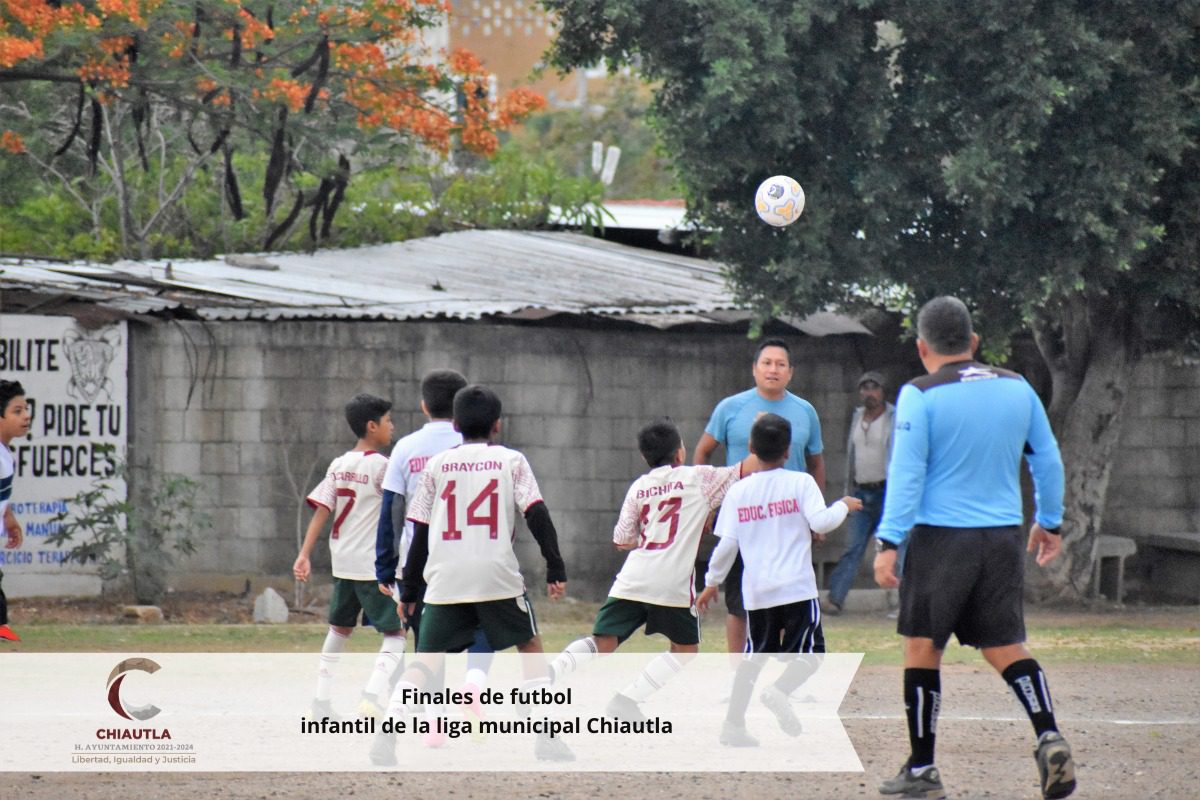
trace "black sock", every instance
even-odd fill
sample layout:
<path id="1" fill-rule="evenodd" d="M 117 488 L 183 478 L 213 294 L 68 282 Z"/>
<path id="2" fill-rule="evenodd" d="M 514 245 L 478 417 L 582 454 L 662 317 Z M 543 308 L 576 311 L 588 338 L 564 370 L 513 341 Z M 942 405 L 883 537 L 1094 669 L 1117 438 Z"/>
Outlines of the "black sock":
<path id="1" fill-rule="evenodd" d="M 749 659 L 742 661 L 739 665 L 735 674 L 726 721 L 738 726 L 744 726 L 746 710 L 753 692 L 756 681 L 765 664 L 763 657 L 756 654 Z"/>
<path id="2" fill-rule="evenodd" d="M 916 769 L 934 764 L 934 755 L 937 719 L 941 701 L 940 673 L 938 669 L 907 668 L 904 672 L 904 696 L 911 751 L 909 767 Z"/>
<path id="3" fill-rule="evenodd" d="M 1035 733 L 1039 737 L 1047 731 L 1057 731 L 1051 698 L 1044 673 L 1035 659 L 1030 658 L 1014 662 L 1003 671 L 1002 676 L 1024 707 L 1033 725 Z"/>

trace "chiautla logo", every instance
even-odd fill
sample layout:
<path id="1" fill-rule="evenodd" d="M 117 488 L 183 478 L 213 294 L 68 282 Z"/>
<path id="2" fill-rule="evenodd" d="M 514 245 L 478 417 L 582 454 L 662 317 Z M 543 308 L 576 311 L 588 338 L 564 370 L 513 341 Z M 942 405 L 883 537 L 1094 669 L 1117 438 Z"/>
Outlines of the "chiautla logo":
<path id="1" fill-rule="evenodd" d="M 152 674 L 162 668 L 158 663 L 150 659 L 142 657 L 124 659 L 116 665 L 108 677 L 108 701 L 114 712 L 126 719 L 144 721 L 156 716 L 162 710 L 152 704 L 134 707 L 130 707 L 122 700 L 120 693 L 122 684 L 127 674 L 136 671 L 146 672 Z"/>

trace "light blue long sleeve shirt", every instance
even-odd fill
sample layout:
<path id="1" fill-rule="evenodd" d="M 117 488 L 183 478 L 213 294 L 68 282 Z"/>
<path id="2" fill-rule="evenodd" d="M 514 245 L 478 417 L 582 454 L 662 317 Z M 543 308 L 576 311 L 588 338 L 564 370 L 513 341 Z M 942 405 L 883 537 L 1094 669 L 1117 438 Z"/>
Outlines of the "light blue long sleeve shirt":
<path id="1" fill-rule="evenodd" d="M 1060 452 L 1041 401 L 1019 374 L 969 361 L 950 363 L 932 374 L 915 379 L 903 387 L 899 395 L 882 520 L 875 536 L 898 545 L 906 540 L 913 525 L 972 528 L 1020 525 L 1024 521 L 1019 477 L 1021 457 L 1026 458 L 1033 479 L 1036 521 L 1044 528 L 1057 528 L 1062 522 L 1064 475 Z"/>

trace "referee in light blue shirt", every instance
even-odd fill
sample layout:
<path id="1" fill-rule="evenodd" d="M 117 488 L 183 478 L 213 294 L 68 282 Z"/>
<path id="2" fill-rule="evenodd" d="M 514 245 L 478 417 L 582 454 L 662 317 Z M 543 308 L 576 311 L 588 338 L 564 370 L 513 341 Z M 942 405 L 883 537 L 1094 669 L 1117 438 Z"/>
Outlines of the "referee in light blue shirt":
<path id="1" fill-rule="evenodd" d="M 1025 646 L 1022 593 L 1025 550 L 1037 552 L 1037 563 L 1043 567 L 1061 552 L 1059 529 L 1062 519 L 1063 469 L 1058 447 L 1039 397 L 1020 375 L 973 361 L 978 342 L 966 305 L 951 296 L 929 301 L 918 314 L 918 353 L 928 374 L 910 381 L 899 393 L 882 520 L 877 531 L 876 581 L 885 588 L 900 586 L 899 632 L 904 638 L 904 695 L 912 754 L 897 776 L 879 786 L 883 795 L 943 797 L 940 775 L 933 762 L 936 725 L 941 696 L 939 663 L 952 632 L 963 645 L 976 647 L 1005 680 L 1028 713 L 1039 741 L 1035 753 L 1044 798 L 1064 798 L 1076 788 L 1071 750 L 1058 730 L 1045 675 Z M 1035 489 L 1036 512 L 1025 549 L 1021 530 L 1023 519 L 1019 474 L 1022 455 L 1028 461 Z M 896 547 L 909 540 L 901 581 L 895 574 Z"/>

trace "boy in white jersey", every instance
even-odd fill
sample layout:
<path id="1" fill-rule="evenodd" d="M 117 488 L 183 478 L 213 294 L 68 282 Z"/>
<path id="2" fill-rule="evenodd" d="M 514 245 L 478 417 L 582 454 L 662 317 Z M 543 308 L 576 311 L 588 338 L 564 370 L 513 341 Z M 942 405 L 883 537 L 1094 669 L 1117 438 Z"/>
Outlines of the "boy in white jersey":
<path id="1" fill-rule="evenodd" d="M 638 679 L 614 696 L 608 705 L 607 714 L 634 721 L 644 719 L 637 705 L 677 673 L 687 657 L 697 652 L 700 639 L 699 621 L 694 605 L 694 562 L 706 521 L 713 510 L 719 508 L 728 488 L 758 465 L 755 455 L 732 467 L 684 466 L 686 454 L 679 431 L 668 417 L 645 426 L 638 434 L 638 448 L 651 470 L 633 482 L 625 497 L 612 538 L 617 548 L 631 551 L 596 617 L 592 635 L 571 643 L 552 663 L 552 674 L 557 681 L 599 653 L 612 653 L 643 624 L 647 635 L 662 633 L 670 640 L 670 651 L 653 660 Z"/>
<path id="2" fill-rule="evenodd" d="M 394 446 L 383 481 L 383 498 L 376 538 L 376 576 L 381 593 L 392 596 L 412 538 L 412 524 L 406 520 L 406 501 L 415 494 L 419 480 L 427 462 L 434 456 L 462 444 L 462 435 L 453 425 L 453 399 L 458 390 L 467 385 L 465 377 L 455 370 L 440 369 L 426 373 L 421 382 L 421 411 L 428 420 L 423 427 L 401 438 Z M 478 697 L 487 684 L 487 674 L 492 652 L 481 632 L 477 632 L 476 641 L 471 645 L 467 676 L 461 693 L 470 697 L 463 710 L 478 719 L 483 717 Z M 419 638 L 422 602 L 418 600 L 413 611 L 405 620 L 415 643 Z M 387 698 L 372 698 L 360 705 L 360 712 L 382 717 Z M 428 746 L 441 746 L 445 741 L 445 734 L 437 730 L 426 737 Z"/>
<path id="3" fill-rule="evenodd" d="M 0 510 L 6 542 L 5 549 L 15 549 L 21 546 L 23 538 L 22 529 L 11 507 L 15 463 L 9 447 L 12 439 L 25 436 L 29 433 L 32 418 L 23 387 L 16 381 L 0 380 Z M 0 641 L 20 641 L 20 637 L 9 627 L 8 622 L 6 597 L 0 587 Z M 4 573 L 0 571 L 0 582 Z"/>
<path id="4" fill-rule="evenodd" d="M 825 652 L 811 551 L 812 540 L 823 541 L 824 534 L 838 527 L 850 512 L 862 509 L 862 501 L 848 496 L 828 506 L 811 475 L 783 469 L 791 442 L 791 424 L 781 416 L 766 413 L 752 425 L 749 449 L 762 461 L 761 471 L 731 487 L 722 503 L 715 532 L 721 540 L 711 556 L 705 585 L 696 603 L 702 611 L 714 599 L 739 550 L 745 564 L 742 591 L 747 614 L 747 654 L 794 654 L 778 680 L 764 691 L 760 699 L 774 714 L 785 733 L 794 736 L 802 732 L 787 697 L 816 670 L 817 662 L 795 655 Z M 745 711 L 764 660 L 747 658 L 738 668 L 727 714 L 720 736 L 722 744 L 741 747 L 758 745 L 745 729 Z"/>
<path id="5" fill-rule="evenodd" d="M 407 614 L 424 589 L 424 610 L 417 651 L 422 654 L 457 652 L 469 647 L 480 628 L 492 649 L 501 650 L 514 646 L 523 654 L 541 654 L 543 648 L 513 546 L 516 510 L 521 512 L 547 563 L 547 592 L 553 601 L 566 595 L 566 569 L 558 549 L 557 534 L 527 459 L 519 452 L 492 442 L 500 433 L 501 402 L 494 392 L 480 385 L 470 385 L 456 393 L 453 405 L 454 425 L 463 434 L 463 444 L 429 459 L 408 507 L 408 518 L 414 525 L 413 538 L 403 572 L 402 603 Z M 435 679 L 442 660 L 427 656 L 414 662 L 396 685 L 388 711 L 396 719 L 404 714 L 406 692 L 422 689 Z M 536 691 L 550 684 L 546 662 L 539 657 L 523 659 L 524 676 L 523 691 Z M 540 733 L 534 750 L 539 758 L 553 760 L 574 759 L 562 740 Z M 380 765 L 395 764 L 394 737 L 380 735 L 371 749 L 371 762 Z"/>
<path id="6" fill-rule="evenodd" d="M 325 477 L 306 499 L 315 511 L 292 571 L 297 580 L 307 581 L 311 574 L 311 553 L 328 520 L 333 517 L 330 543 L 333 584 L 329 617 L 330 626 L 321 653 L 316 694 L 312 712 L 314 718 L 329 717 L 337 720 L 330 703 L 333 671 L 362 611 L 384 638 L 375 667 L 364 691 L 364 700 L 383 694 L 406 644 L 395 604 L 378 591 L 375 575 L 375 543 L 387 457 L 380 452 L 390 446 L 394 430 L 390 413 L 391 403 L 374 395 L 358 394 L 345 407 L 345 417 L 358 440 L 354 449 L 333 460 Z"/>
<path id="7" fill-rule="evenodd" d="M 421 384 L 421 411 L 428 420 L 423 427 L 398 440 L 392 451 L 383 482 L 383 498 L 376 543 L 376 575 L 378 582 L 390 592 L 390 586 L 396 582 L 412 539 L 412 524 L 406 520 L 406 504 L 416 491 L 418 482 L 426 464 L 432 457 L 462 443 L 462 434 L 454 428 L 452 417 L 454 395 L 468 383 L 461 374 L 453 370 L 434 370 L 423 377 Z"/>

